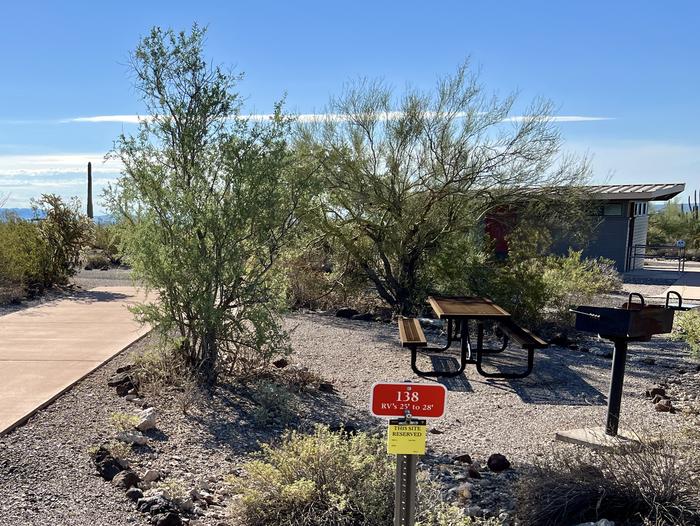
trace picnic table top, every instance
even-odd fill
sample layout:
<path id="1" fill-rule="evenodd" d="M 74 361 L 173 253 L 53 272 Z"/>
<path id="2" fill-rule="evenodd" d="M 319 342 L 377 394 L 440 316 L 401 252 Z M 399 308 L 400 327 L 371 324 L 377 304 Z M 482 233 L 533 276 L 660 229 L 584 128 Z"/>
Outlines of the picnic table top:
<path id="1" fill-rule="evenodd" d="M 451 297 L 429 296 L 428 300 L 434 312 L 440 319 L 449 318 L 495 318 L 510 317 L 509 313 L 489 299 L 480 297 Z"/>

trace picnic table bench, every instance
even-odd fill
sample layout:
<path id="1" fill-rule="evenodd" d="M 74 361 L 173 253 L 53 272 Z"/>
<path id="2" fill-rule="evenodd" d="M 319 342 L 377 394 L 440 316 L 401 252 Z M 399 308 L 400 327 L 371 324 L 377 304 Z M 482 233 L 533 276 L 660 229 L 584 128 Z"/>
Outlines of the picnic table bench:
<path id="1" fill-rule="evenodd" d="M 513 379 L 524 378 L 532 372 L 535 350 L 547 347 L 547 343 L 526 329 L 516 324 L 507 311 L 486 298 L 472 297 L 444 297 L 430 296 L 428 300 L 438 318 L 447 320 L 447 344 L 440 348 L 429 348 L 425 335 L 418 319 L 402 317 L 398 318 L 399 336 L 402 346 L 411 349 L 411 366 L 416 375 L 432 377 L 452 377 L 462 374 L 468 364 L 475 364 L 478 372 L 484 377 Z M 516 373 L 498 372 L 490 372 L 483 369 L 483 355 L 504 352 L 511 340 L 527 351 L 527 367 L 521 372 Z M 419 350 L 441 352 L 449 349 L 459 335 L 461 358 L 459 370 L 453 371 L 422 371 L 417 368 L 417 355 Z M 484 348 L 484 322 L 492 322 L 495 326 L 494 334 L 502 341 L 497 348 Z M 472 345 L 470 334 L 470 321 L 476 321 L 476 346 Z"/>

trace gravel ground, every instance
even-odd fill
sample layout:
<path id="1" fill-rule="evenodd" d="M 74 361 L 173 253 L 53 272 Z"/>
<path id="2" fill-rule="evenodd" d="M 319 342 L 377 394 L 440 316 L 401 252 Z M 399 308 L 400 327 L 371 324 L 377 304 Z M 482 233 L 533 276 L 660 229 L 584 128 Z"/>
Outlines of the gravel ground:
<path id="1" fill-rule="evenodd" d="M 260 425 L 255 399 L 270 380 L 217 388 L 213 396 L 174 390 L 145 393 L 145 401 L 157 407 L 157 429 L 147 432 L 149 444 L 138 448 L 131 459 L 132 468 L 142 476 L 147 469 L 158 469 L 165 480 L 180 486 L 185 493 L 192 489 L 211 491 L 216 501 L 189 524 L 207 526 L 225 525 L 228 495 L 224 477 L 237 472 L 245 455 L 281 435 L 286 425 L 308 431 L 316 421 L 334 425 L 349 423 L 364 429 L 382 428 L 384 424 L 367 413 L 370 388 L 375 381 L 423 380 L 415 377 L 410 368 L 410 353 L 398 346 L 396 326 L 375 322 L 351 321 L 328 316 L 301 313 L 288 316 L 284 324 L 291 333 L 294 350 L 289 362 L 299 363 L 335 385 L 332 393 L 323 393 L 314 388 L 292 395 L 285 403 L 295 415 L 288 424 L 278 413 L 267 425 Z M 122 492 L 97 476 L 87 449 L 111 439 L 115 432 L 110 425 L 110 415 L 117 412 L 135 413 L 140 409 L 119 396 L 105 384 L 114 371 L 152 343 L 148 336 L 86 378 L 61 398 L 0 441 L 0 526 L 149 524 Z M 577 343 L 591 353 L 553 346 L 538 353 L 533 374 L 525 380 L 490 380 L 480 377 L 471 365 L 463 376 L 444 382 L 448 389 L 447 416 L 429 426 L 440 434 L 430 434 L 427 462 L 435 469 L 450 471 L 447 482 L 457 480 L 452 456 L 468 452 L 481 467 L 491 453 L 504 453 L 518 469 L 553 448 L 555 431 L 603 424 L 611 360 L 594 354 L 610 348 L 610 343 L 592 338 Z M 696 383 L 682 398 L 694 399 L 700 377 L 678 344 L 659 337 L 651 342 L 631 345 L 622 408 L 622 426 L 635 431 L 671 432 L 682 427 L 681 414 L 657 413 L 644 394 L 645 390 L 670 378 L 675 389 L 688 377 Z M 516 470 L 497 475 L 486 472 L 482 480 L 473 482 L 472 499 L 490 498 L 513 480 Z M 454 366 L 455 354 L 433 355 L 438 366 Z M 511 353 L 499 368 L 516 366 L 521 353 Z M 510 508 L 504 502 L 492 503 L 496 510 Z M 424 367 L 430 366 L 429 356 L 420 358 Z M 288 372 L 300 369 L 293 365 L 282 370 Z M 439 337 L 438 332 L 429 332 L 429 338 Z M 673 402 L 680 407 L 687 401 Z"/>
<path id="2" fill-rule="evenodd" d="M 469 364 L 463 376 L 442 381 L 448 389 L 447 416 L 431 425 L 443 433 L 430 435 L 429 444 L 437 454 L 467 453 L 483 461 L 492 453 L 501 453 L 517 461 L 530 461 L 552 449 L 555 431 L 604 425 L 611 360 L 591 353 L 553 346 L 536 353 L 534 372 L 527 378 L 519 380 L 495 380 L 482 377 Z M 380 381 L 427 381 L 416 376 L 410 368 L 410 352 L 397 344 L 397 331 L 394 325 L 344 320 L 313 315 L 295 315 L 287 319 L 287 327 L 292 330 L 296 359 L 335 384 L 342 399 L 353 408 L 367 408 L 371 384 Z M 649 342 L 630 344 L 625 380 L 621 419 L 621 426 L 636 432 L 667 432 L 678 428 L 679 420 L 675 415 L 655 412 L 653 406 L 644 395 L 646 390 L 679 368 L 694 369 L 681 344 L 658 337 Z M 580 347 L 602 352 L 613 349 L 611 343 L 596 337 L 577 342 Z M 509 356 L 499 359 L 499 369 L 510 370 L 522 363 L 523 353 L 510 352 Z M 456 367 L 458 358 L 457 352 L 433 355 L 432 362 L 442 366 Z M 426 356 L 419 358 L 419 368 L 431 368 L 431 360 Z"/>
<path id="3" fill-rule="evenodd" d="M 87 290 L 97 287 L 106 286 L 127 286 L 132 285 L 131 270 L 127 268 L 111 268 L 108 270 L 81 270 L 72 278 L 72 282 L 81 288 Z"/>

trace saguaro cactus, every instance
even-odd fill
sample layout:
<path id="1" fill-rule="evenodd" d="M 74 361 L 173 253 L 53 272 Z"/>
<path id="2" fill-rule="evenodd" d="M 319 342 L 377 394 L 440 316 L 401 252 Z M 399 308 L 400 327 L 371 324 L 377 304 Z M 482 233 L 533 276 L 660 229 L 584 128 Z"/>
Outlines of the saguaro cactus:
<path id="1" fill-rule="evenodd" d="M 93 217 L 93 212 L 92 189 L 92 171 L 91 162 L 88 162 L 87 169 L 87 216 L 92 219 Z"/>

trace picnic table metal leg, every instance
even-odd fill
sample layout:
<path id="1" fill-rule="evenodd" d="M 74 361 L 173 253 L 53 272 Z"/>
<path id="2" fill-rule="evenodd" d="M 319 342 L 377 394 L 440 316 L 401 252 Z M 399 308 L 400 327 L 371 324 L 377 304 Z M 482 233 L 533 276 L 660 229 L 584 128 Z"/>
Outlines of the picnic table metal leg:
<path id="1" fill-rule="evenodd" d="M 503 348 L 497 351 L 486 349 L 483 348 L 483 334 L 484 332 L 483 323 L 478 323 L 477 333 L 476 366 L 477 372 L 482 376 L 490 378 L 513 379 L 520 379 L 528 376 L 532 371 L 534 363 L 534 348 L 528 348 L 527 366 L 526 370 L 520 373 L 493 373 L 485 371 L 482 366 L 483 354 L 491 352 L 501 352 L 507 345 L 507 336 L 504 336 L 504 341 Z"/>
<path id="2" fill-rule="evenodd" d="M 451 346 L 453 342 L 453 336 L 457 336 L 456 335 L 456 328 L 455 330 L 455 334 L 453 335 L 453 323 L 452 319 L 447 319 L 447 344 L 443 347 L 435 349 L 437 351 L 444 351 L 448 350 Z"/>
<path id="3" fill-rule="evenodd" d="M 472 356 L 472 350 L 470 338 L 470 332 L 469 327 L 468 320 L 460 320 L 461 351 L 462 361 L 465 361 L 465 363 L 476 363 Z"/>
<path id="4" fill-rule="evenodd" d="M 417 368 L 417 357 L 418 347 L 411 347 L 411 367 L 416 375 L 426 377 L 454 377 L 463 373 L 469 360 L 467 360 L 466 352 L 464 349 L 461 354 L 461 360 L 459 369 L 455 371 L 422 371 Z"/>

